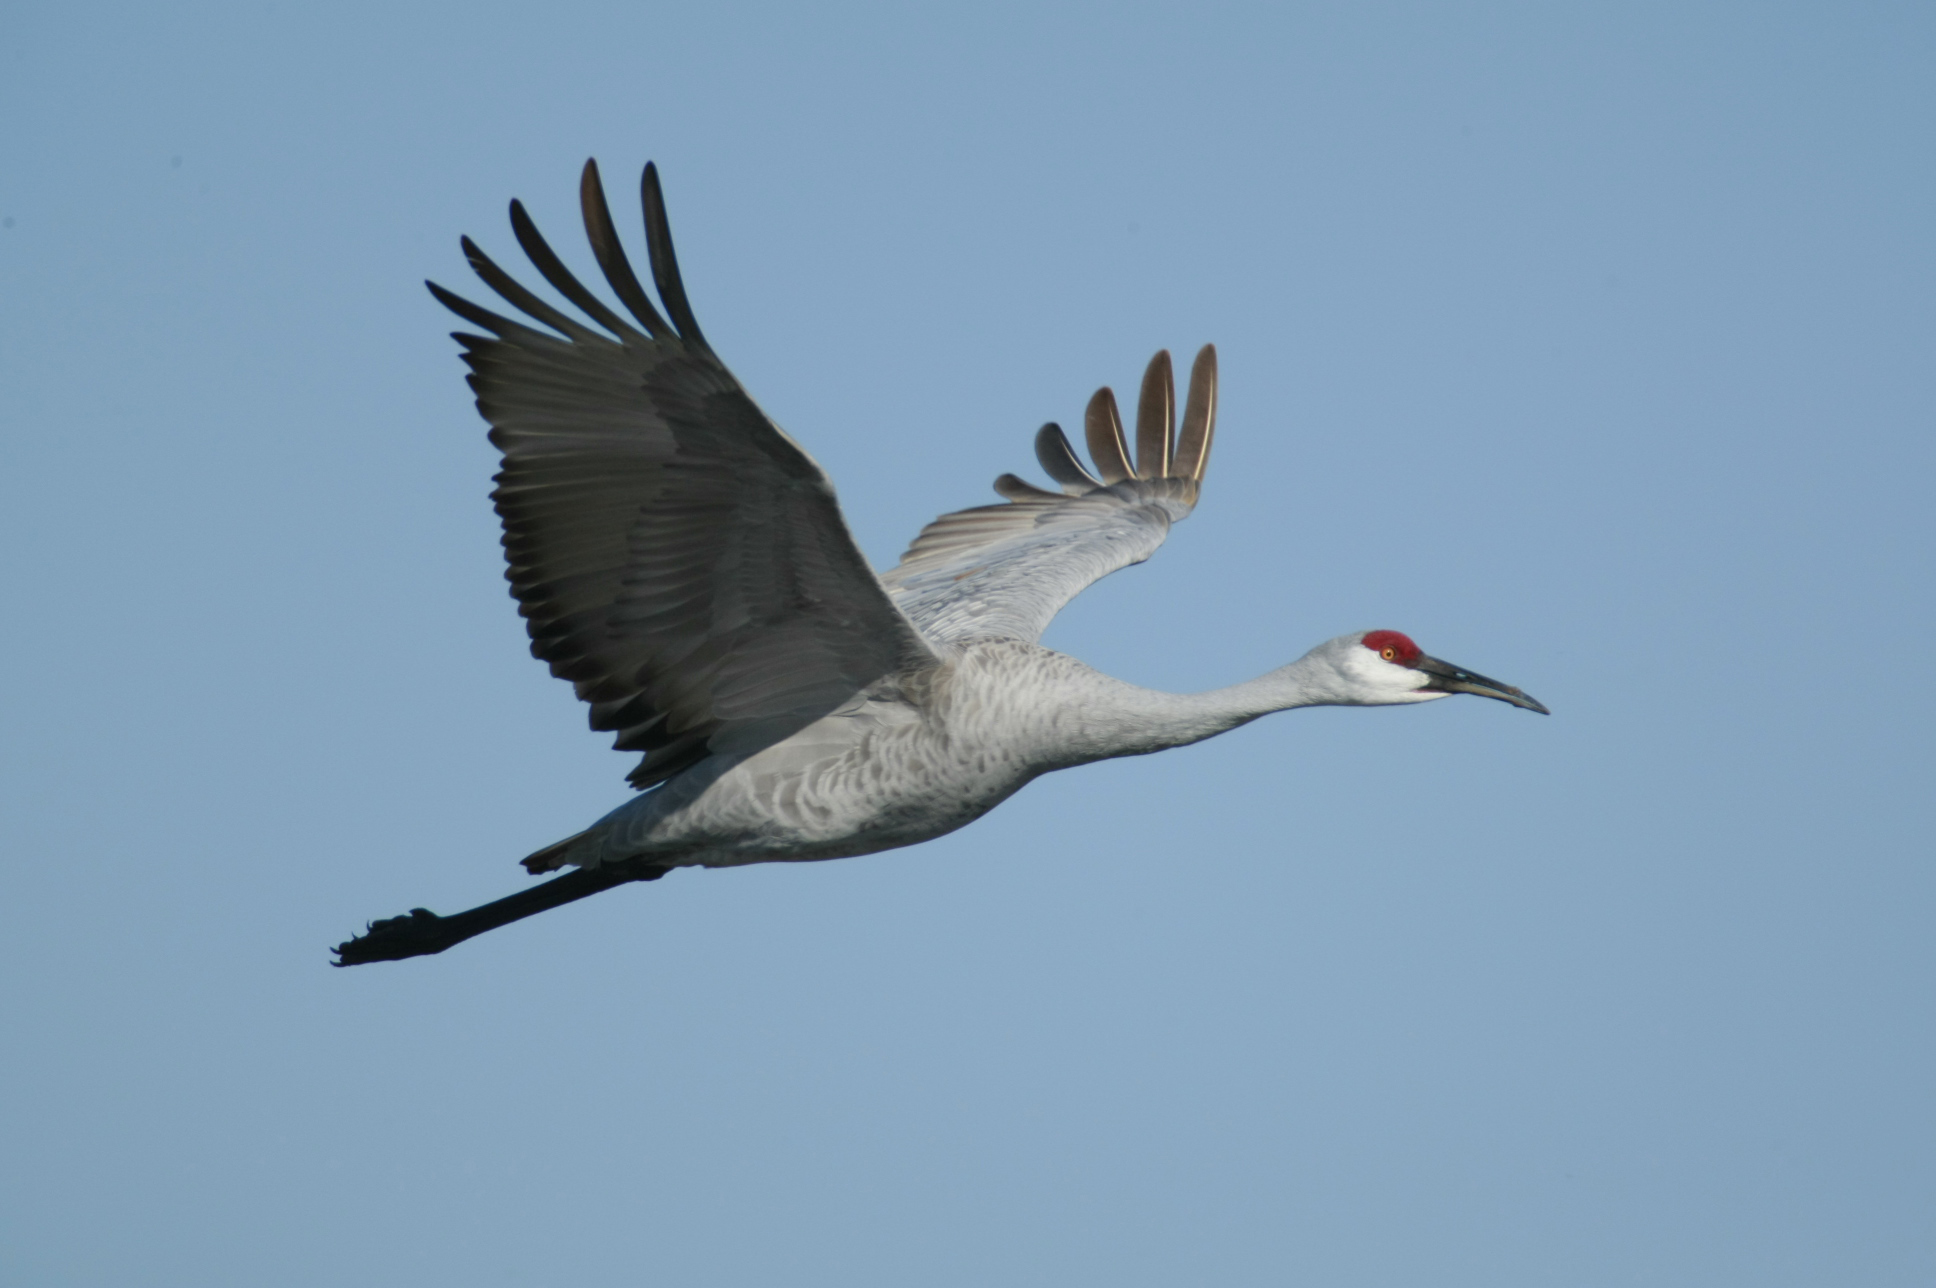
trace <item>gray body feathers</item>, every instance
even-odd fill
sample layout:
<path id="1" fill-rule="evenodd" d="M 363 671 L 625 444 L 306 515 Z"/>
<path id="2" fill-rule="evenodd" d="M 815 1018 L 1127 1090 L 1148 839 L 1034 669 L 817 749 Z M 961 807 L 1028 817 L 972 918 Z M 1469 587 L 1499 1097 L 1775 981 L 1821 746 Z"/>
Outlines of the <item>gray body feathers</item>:
<path id="1" fill-rule="evenodd" d="M 516 202 L 512 228 L 540 274 L 597 325 L 588 325 L 526 290 L 466 239 L 465 254 L 483 281 L 538 327 L 491 312 L 433 285 L 438 299 L 488 334 L 459 334 L 479 406 L 504 461 L 495 492 L 511 584 L 538 655 L 590 705 L 592 725 L 643 756 L 630 781 L 653 790 L 526 862 L 534 871 L 651 856 L 653 863 L 713 865 L 850 856 L 926 840 L 973 820 L 1047 769 L 1194 740 L 1257 714 L 1215 697 L 1175 698 L 1123 685 L 1034 643 L 1060 607 L 1101 576 L 1147 558 L 1196 504 L 1215 422 L 1215 353 L 1207 345 L 1195 362 L 1180 438 L 1169 354 L 1159 353 L 1143 377 L 1133 462 L 1113 394 L 1099 390 L 1084 418 L 1093 471 L 1052 424 L 1037 435 L 1037 457 L 1061 491 L 1047 491 L 1005 474 L 995 485 L 1006 503 L 945 514 L 924 528 L 895 567 L 878 576 L 863 561 L 820 466 L 761 412 L 700 334 L 677 269 L 655 170 L 642 181 L 647 249 L 663 316 L 633 272 L 611 220 L 596 168 L 588 162 L 580 189 L 585 222 L 599 267 L 630 320 L 571 276 Z"/>

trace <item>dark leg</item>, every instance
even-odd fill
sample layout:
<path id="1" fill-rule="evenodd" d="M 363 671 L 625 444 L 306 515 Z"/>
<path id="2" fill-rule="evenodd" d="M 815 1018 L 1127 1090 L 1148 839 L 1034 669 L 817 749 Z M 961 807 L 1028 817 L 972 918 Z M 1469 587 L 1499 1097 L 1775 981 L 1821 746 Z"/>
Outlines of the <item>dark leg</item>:
<path id="1" fill-rule="evenodd" d="M 455 944 L 495 928 L 632 881 L 657 880 L 671 869 L 664 867 L 615 866 L 576 870 L 511 896 L 444 918 L 419 907 L 404 916 L 370 922 L 367 932 L 335 947 L 337 967 L 438 953 Z"/>

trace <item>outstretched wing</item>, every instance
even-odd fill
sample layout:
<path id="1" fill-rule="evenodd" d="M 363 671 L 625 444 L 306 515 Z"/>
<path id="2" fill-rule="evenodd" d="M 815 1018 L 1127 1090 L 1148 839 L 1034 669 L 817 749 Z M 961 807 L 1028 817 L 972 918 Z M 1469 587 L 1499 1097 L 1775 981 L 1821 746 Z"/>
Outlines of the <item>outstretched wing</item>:
<path id="1" fill-rule="evenodd" d="M 617 731 L 616 748 L 645 753 L 630 782 L 647 788 L 716 751 L 753 752 L 807 726 L 886 674 L 937 660 L 860 555 L 821 467 L 762 413 L 708 346 L 693 316 L 677 268 L 656 170 L 648 164 L 642 180 L 647 250 L 664 317 L 634 275 L 613 225 L 595 164 L 586 163 L 580 193 L 587 233 L 604 277 L 638 326 L 608 307 L 569 273 L 515 200 L 510 215 L 516 238 L 541 275 L 603 330 L 596 329 L 540 300 L 464 239 L 465 256 L 486 285 L 549 332 L 506 318 L 429 283 L 437 300 L 491 335 L 457 334 L 492 441 L 504 455 L 493 499 L 503 524 L 507 574 L 538 657 L 590 704 L 593 729 Z"/>
<path id="2" fill-rule="evenodd" d="M 1036 453 L 1044 469 L 1064 490 L 1059 494 L 1033 487 L 1013 475 L 1003 475 L 994 485 L 1009 503 L 945 514 L 923 529 L 896 566 L 881 577 L 896 602 L 930 639 L 941 643 L 994 636 L 1036 641 L 1056 613 L 1079 592 L 1108 573 L 1144 560 L 1162 544 L 1172 524 L 1188 515 L 1196 504 L 1214 433 L 1217 376 L 1214 346 L 1204 346 L 1193 366 L 1180 439 L 1176 433 L 1171 355 L 1161 350 L 1146 369 L 1138 405 L 1136 462 L 1133 468 L 1114 394 L 1106 386 L 1091 398 L 1084 421 L 1096 475 L 1084 468 L 1057 424 L 1045 425 L 1036 438 Z"/>

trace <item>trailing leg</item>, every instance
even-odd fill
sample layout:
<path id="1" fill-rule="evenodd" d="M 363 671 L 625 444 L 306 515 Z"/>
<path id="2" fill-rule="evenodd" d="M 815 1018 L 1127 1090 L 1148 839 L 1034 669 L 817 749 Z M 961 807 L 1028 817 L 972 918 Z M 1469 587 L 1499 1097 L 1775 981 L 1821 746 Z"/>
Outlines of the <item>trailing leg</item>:
<path id="1" fill-rule="evenodd" d="M 335 947 L 338 967 L 438 953 L 457 943 L 504 925 L 629 882 L 656 880 L 671 869 L 661 866 L 639 867 L 615 865 L 577 870 L 510 896 L 445 918 L 420 907 L 403 916 L 370 922 L 367 932 Z"/>

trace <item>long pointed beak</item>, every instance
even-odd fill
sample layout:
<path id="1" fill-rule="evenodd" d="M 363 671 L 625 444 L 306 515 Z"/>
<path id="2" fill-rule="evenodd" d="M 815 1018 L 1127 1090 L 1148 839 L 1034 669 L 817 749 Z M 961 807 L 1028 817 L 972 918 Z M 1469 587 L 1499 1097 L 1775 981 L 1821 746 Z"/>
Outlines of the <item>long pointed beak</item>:
<path id="1" fill-rule="evenodd" d="M 1499 700 L 1515 706 L 1542 714 L 1550 714 L 1548 708 L 1516 687 L 1504 684 L 1429 656 L 1421 656 L 1410 665 L 1429 677 L 1422 689 L 1451 693 L 1466 693 Z"/>

